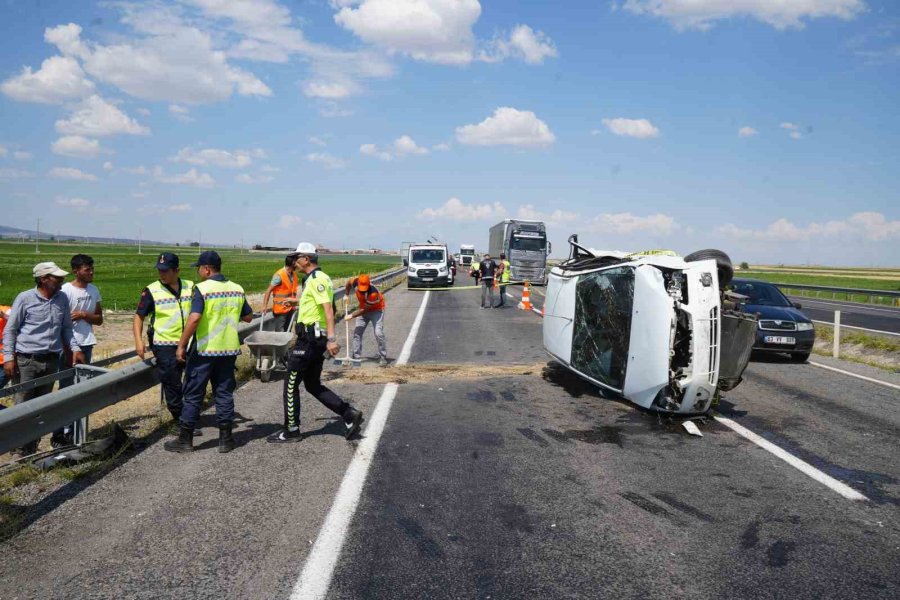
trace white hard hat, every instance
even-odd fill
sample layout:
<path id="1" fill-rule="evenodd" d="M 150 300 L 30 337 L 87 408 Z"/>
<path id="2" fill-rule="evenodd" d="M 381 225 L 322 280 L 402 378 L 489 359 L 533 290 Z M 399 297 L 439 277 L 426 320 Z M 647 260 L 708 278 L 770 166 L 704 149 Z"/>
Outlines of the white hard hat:
<path id="1" fill-rule="evenodd" d="M 299 254 L 316 254 L 317 252 L 316 246 L 314 244 L 307 242 L 302 242 L 298 244 L 295 252 Z"/>

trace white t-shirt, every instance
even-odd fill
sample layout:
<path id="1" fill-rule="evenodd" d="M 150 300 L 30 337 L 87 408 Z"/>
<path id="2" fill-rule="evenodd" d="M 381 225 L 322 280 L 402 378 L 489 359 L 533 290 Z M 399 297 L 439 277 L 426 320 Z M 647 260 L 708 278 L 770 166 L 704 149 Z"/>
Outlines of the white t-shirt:
<path id="1" fill-rule="evenodd" d="M 93 283 L 84 288 L 75 287 L 70 281 L 62 286 L 61 291 L 67 296 L 71 311 L 84 311 L 94 315 L 97 304 L 102 301 L 99 290 Z M 83 319 L 79 319 L 73 323 L 73 330 L 74 338 L 79 345 L 95 345 L 96 341 L 92 325 Z"/>

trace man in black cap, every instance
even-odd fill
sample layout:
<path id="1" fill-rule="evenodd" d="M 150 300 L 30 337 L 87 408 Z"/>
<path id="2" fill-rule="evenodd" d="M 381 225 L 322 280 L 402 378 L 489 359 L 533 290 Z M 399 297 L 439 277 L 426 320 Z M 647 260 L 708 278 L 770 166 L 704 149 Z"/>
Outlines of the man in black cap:
<path id="1" fill-rule="evenodd" d="M 193 281 L 180 279 L 179 259 L 176 254 L 165 252 L 158 255 L 155 266 L 158 272 L 158 280 L 146 287 L 142 292 L 133 322 L 133 332 L 136 352 L 140 358 L 144 360 L 146 349 L 142 336 L 144 320 L 149 315 L 151 320 L 147 335 L 156 361 L 157 373 L 164 393 L 167 406 L 175 421 L 180 418 L 183 404 L 182 381 L 183 368 L 176 359 L 176 350 L 189 315 L 194 286 Z"/>
<path id="2" fill-rule="evenodd" d="M 216 251 L 205 251 L 194 264 L 201 281 L 195 285 L 188 319 L 176 349 L 176 359 L 180 362 L 187 361 L 184 388 L 184 404 L 180 418 L 178 439 L 164 444 L 165 450 L 180 453 L 193 451 L 192 439 L 199 417 L 207 385 L 211 380 L 219 432 L 218 452 L 229 452 L 235 448 L 232 432 L 234 415 L 235 365 L 241 345 L 237 329 L 240 321 L 248 322 L 252 321 L 252 311 L 241 286 L 225 278 L 221 273 L 221 258 Z M 196 333 L 196 350 L 187 358 L 186 351 L 189 341 Z"/>

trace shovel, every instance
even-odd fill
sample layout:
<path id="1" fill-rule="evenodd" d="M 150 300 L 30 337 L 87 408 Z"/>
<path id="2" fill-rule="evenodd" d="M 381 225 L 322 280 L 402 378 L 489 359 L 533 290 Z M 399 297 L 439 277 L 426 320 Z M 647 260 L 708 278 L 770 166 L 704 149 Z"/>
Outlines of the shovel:
<path id="1" fill-rule="evenodd" d="M 344 300 L 344 324 L 345 322 L 346 355 L 340 358 L 336 357 L 332 360 L 335 366 L 342 366 L 361 367 L 361 359 L 355 359 L 350 357 L 350 345 L 349 320 L 346 318 L 349 313 L 349 300 L 345 295 Z"/>

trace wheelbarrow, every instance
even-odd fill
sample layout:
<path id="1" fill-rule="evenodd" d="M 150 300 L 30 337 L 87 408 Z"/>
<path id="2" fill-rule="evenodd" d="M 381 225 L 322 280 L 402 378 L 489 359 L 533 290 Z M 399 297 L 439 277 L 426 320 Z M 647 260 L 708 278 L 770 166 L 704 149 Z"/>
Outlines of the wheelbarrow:
<path id="1" fill-rule="evenodd" d="M 263 331 L 261 322 L 260 330 L 253 333 L 246 338 L 244 342 L 256 359 L 256 370 L 262 382 L 269 382 L 272 373 L 282 357 L 286 354 L 293 340 L 293 332 Z"/>

